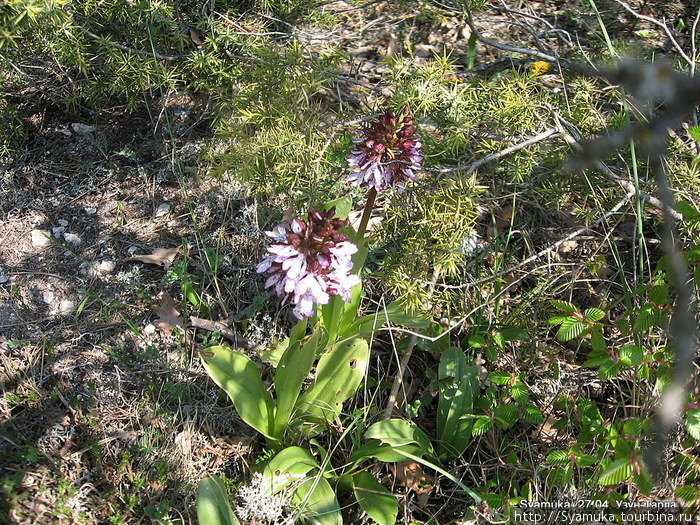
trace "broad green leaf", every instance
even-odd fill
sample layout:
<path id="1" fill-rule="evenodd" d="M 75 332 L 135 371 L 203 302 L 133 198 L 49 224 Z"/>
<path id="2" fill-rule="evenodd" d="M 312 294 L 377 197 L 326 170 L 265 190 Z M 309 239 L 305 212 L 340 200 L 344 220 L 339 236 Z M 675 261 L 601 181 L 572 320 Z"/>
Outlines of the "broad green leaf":
<path id="1" fill-rule="evenodd" d="M 302 482 L 294 492 L 292 502 L 298 504 L 302 505 L 302 515 L 313 524 L 322 525 L 341 525 L 343 523 L 339 505 L 335 493 L 327 480 L 319 475 L 316 477 Z"/>
<path id="2" fill-rule="evenodd" d="M 392 493 L 375 480 L 372 475 L 365 471 L 360 471 L 353 475 L 354 494 L 360 506 L 367 514 L 371 518 L 380 525 L 394 525 L 398 512 L 398 502 Z"/>
<path id="3" fill-rule="evenodd" d="M 331 346 L 321 357 L 318 363 L 315 381 L 310 387 L 299 399 L 298 405 L 304 412 L 314 415 L 320 416 L 327 421 L 334 419 L 341 410 L 343 402 L 354 395 L 364 376 L 368 365 L 369 351 L 367 341 L 363 339 L 355 339 Z"/>
<path id="4" fill-rule="evenodd" d="M 633 470 L 633 465 L 629 459 L 630 458 L 623 458 L 612 462 L 600 475 L 598 479 L 599 484 L 604 485 L 614 485 L 626 480 L 629 477 Z"/>
<path id="5" fill-rule="evenodd" d="M 393 447 L 399 447 L 410 444 L 416 444 L 420 446 L 423 454 L 433 455 L 433 448 L 427 435 L 413 423 L 399 419 L 389 419 L 377 422 L 370 426 L 365 432 L 365 438 L 370 439 L 376 439 Z"/>
<path id="6" fill-rule="evenodd" d="M 468 337 L 468 345 L 473 348 L 480 348 L 485 347 L 487 343 L 485 337 L 481 334 L 473 334 Z"/>
<path id="7" fill-rule="evenodd" d="M 526 341 L 529 339 L 528 331 L 522 328 L 510 326 L 506 326 L 499 329 L 499 330 L 505 342 Z"/>
<path id="8" fill-rule="evenodd" d="M 363 337 L 367 336 L 354 330 L 353 326 L 356 318 L 363 294 L 362 282 L 350 289 L 350 302 L 344 304 L 342 314 L 340 318 L 337 322 L 337 339 L 343 339 L 357 335 Z M 368 252 L 368 241 L 363 239 L 357 241 L 358 251 L 352 256 L 353 266 L 353 273 L 359 276 L 364 265 Z"/>
<path id="9" fill-rule="evenodd" d="M 604 311 L 597 308 L 590 308 L 585 310 L 583 314 L 586 321 L 591 322 L 596 322 L 602 319 L 605 315 Z"/>
<path id="10" fill-rule="evenodd" d="M 406 452 L 414 455 L 423 453 L 421 445 L 415 444 L 410 444 L 397 447 L 393 447 L 385 443 L 381 443 L 378 439 L 371 439 L 366 443 L 355 449 L 348 460 L 351 464 L 353 468 L 363 461 L 370 458 L 375 458 L 380 461 L 389 463 L 403 461 L 407 457 L 400 452 Z"/>
<path id="11" fill-rule="evenodd" d="M 330 298 L 327 304 L 318 306 L 317 309 L 319 320 L 322 326 L 327 330 L 329 343 L 332 343 L 338 340 L 338 329 L 344 312 L 345 304 L 339 295 L 335 295 Z"/>
<path id="12" fill-rule="evenodd" d="M 551 304 L 556 308 L 561 311 L 568 313 L 575 313 L 579 312 L 579 308 L 572 304 L 572 303 L 560 300 L 550 300 L 550 304 Z"/>
<path id="13" fill-rule="evenodd" d="M 500 331 L 495 331 L 491 334 L 491 338 L 493 342 L 499 349 L 504 350 L 505 350 L 505 341 Z"/>
<path id="14" fill-rule="evenodd" d="M 571 460 L 570 456 L 568 451 L 564 450 L 556 450 L 549 453 L 546 459 L 547 464 L 560 466 L 568 464 Z"/>
<path id="15" fill-rule="evenodd" d="M 263 361 L 271 364 L 272 366 L 277 367 L 282 356 L 289 346 L 302 340 L 305 335 L 307 326 L 307 319 L 299 322 L 291 329 L 290 337 L 281 342 L 270 349 L 266 349 L 260 352 L 260 357 Z"/>
<path id="16" fill-rule="evenodd" d="M 273 400 L 263 383 L 257 365 L 246 356 L 239 352 L 223 346 L 215 346 L 207 348 L 202 354 L 205 368 L 210 376 L 229 396 L 242 420 L 265 436 L 274 439 L 271 432 L 273 412 Z"/>
<path id="17" fill-rule="evenodd" d="M 685 425 L 688 432 L 693 438 L 700 440 L 700 409 L 691 409 L 686 411 Z"/>
<path id="18" fill-rule="evenodd" d="M 223 483 L 218 477 L 213 476 L 202 479 L 199 485 L 197 494 L 196 507 L 197 517 L 199 525 L 239 525 L 239 522 L 234 513 L 229 503 L 227 492 Z"/>
<path id="19" fill-rule="evenodd" d="M 275 494 L 289 486 L 295 486 L 303 479 L 315 471 L 319 469 L 319 465 L 310 452 L 300 447 L 292 446 L 284 449 L 274 456 L 263 469 L 263 477 L 265 481 L 265 487 L 268 494 Z"/>
<path id="20" fill-rule="evenodd" d="M 557 340 L 562 341 L 568 341 L 578 337 L 586 331 L 587 327 L 583 322 L 574 317 L 570 317 L 562 323 L 556 335 Z"/>
<path id="21" fill-rule="evenodd" d="M 274 375 L 275 390 L 277 395 L 277 404 L 274 423 L 274 434 L 277 438 L 281 439 L 288 424 L 305 379 L 306 379 L 314 363 L 316 354 L 322 349 L 326 341 L 325 329 L 319 326 L 305 342 L 297 341 L 284 352 Z"/>
<path id="22" fill-rule="evenodd" d="M 473 398 L 479 387 L 476 367 L 468 366 L 464 352 L 459 348 L 450 348 L 441 354 L 438 375 L 440 386 L 437 419 L 437 432 L 439 443 L 439 453 L 441 458 L 450 457 L 457 458 L 464 452 L 471 437 L 472 420 L 462 418 L 473 411 Z"/>
<path id="23" fill-rule="evenodd" d="M 335 211 L 334 218 L 337 218 L 343 221 L 347 219 L 349 214 L 352 210 L 353 206 L 353 201 L 351 195 L 347 195 L 322 204 L 321 207 L 324 211 L 328 211 L 333 207 L 335 207 Z"/>
<path id="24" fill-rule="evenodd" d="M 396 301 L 387 305 L 386 308 L 380 308 L 374 313 L 357 318 L 348 330 L 348 334 L 359 334 L 364 336 L 370 330 L 381 327 L 388 322 L 392 324 L 414 329 L 420 329 L 427 328 L 430 324 L 430 320 L 420 314 L 413 315 L 406 313 L 405 309 Z"/>

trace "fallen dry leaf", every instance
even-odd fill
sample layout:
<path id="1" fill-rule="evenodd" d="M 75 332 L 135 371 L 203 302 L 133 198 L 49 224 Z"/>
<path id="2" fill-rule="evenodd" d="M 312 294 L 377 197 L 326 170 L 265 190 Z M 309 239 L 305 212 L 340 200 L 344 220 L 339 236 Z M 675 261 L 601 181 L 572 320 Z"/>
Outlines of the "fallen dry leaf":
<path id="1" fill-rule="evenodd" d="M 433 477 L 422 469 L 418 462 L 410 460 L 395 463 L 390 467 L 399 483 L 415 493 L 416 495 L 416 503 L 421 507 L 428 505 L 429 496 L 435 488 L 433 484 Z"/>
<path id="2" fill-rule="evenodd" d="M 175 247 L 173 248 L 157 248 L 153 250 L 151 254 L 134 255 L 127 260 L 134 260 L 149 264 L 158 265 L 163 267 L 168 270 L 182 247 Z"/>
<path id="3" fill-rule="evenodd" d="M 175 326 L 182 326 L 182 318 L 175 302 L 171 296 L 166 292 L 164 292 L 159 306 L 153 308 L 153 312 L 159 317 L 153 324 L 160 330 L 168 334 L 169 334 Z"/>
<path id="4" fill-rule="evenodd" d="M 236 346 L 244 348 L 250 348 L 252 343 L 248 340 L 236 334 L 229 328 L 225 322 L 209 320 L 196 317 L 190 317 L 190 322 L 193 327 L 200 328 L 208 331 L 219 332 L 221 335 L 229 340 Z"/>

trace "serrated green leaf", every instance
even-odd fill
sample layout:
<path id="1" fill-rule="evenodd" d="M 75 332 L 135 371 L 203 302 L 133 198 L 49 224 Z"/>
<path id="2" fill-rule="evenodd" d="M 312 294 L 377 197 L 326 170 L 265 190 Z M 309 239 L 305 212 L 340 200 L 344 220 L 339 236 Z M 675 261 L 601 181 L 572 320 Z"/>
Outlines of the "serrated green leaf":
<path id="1" fill-rule="evenodd" d="M 572 303 L 560 300 L 550 300 L 550 304 L 551 304 L 556 308 L 561 311 L 569 313 L 578 313 L 579 309 Z"/>
<path id="2" fill-rule="evenodd" d="M 646 332 L 653 326 L 657 326 L 662 323 L 663 317 L 662 313 L 659 309 L 652 305 L 647 305 L 641 309 L 633 325 L 633 329 L 638 332 Z"/>
<path id="3" fill-rule="evenodd" d="M 647 470 L 642 466 L 639 472 L 635 472 L 633 477 L 635 485 L 639 491 L 643 494 L 650 494 L 654 486 L 653 480 Z"/>
<path id="4" fill-rule="evenodd" d="M 495 409 L 494 414 L 496 420 L 499 424 L 504 429 L 509 427 L 517 421 L 519 412 L 518 407 L 512 404 L 504 404 L 499 406 Z"/>
<path id="5" fill-rule="evenodd" d="M 229 396 L 242 420 L 262 434 L 272 439 L 272 425 L 274 404 L 271 396 L 263 384 L 260 373 L 256 364 L 243 354 L 223 346 L 214 346 L 206 349 L 202 354 L 204 366 L 210 376 Z"/>
<path id="6" fill-rule="evenodd" d="M 546 321 L 550 324 L 555 325 L 560 325 L 563 323 L 568 321 L 572 317 L 569 315 L 557 315 L 559 316 L 553 316 Z"/>
<path id="7" fill-rule="evenodd" d="M 474 423 L 472 429 L 472 435 L 481 435 L 487 431 L 493 426 L 493 422 L 490 417 L 486 416 L 476 416 L 474 419 Z"/>
<path id="8" fill-rule="evenodd" d="M 529 402 L 529 391 L 527 387 L 523 382 L 517 382 L 510 387 L 510 393 L 515 400 L 521 405 L 524 405 Z"/>
<path id="9" fill-rule="evenodd" d="M 606 380 L 616 376 L 620 373 L 621 367 L 620 363 L 613 360 L 613 359 L 609 359 L 602 363 L 599 369 L 598 374 L 601 379 Z"/>
<path id="10" fill-rule="evenodd" d="M 630 475 L 634 468 L 629 458 L 623 458 L 612 462 L 600 475 L 597 482 L 602 485 L 614 485 L 626 480 Z"/>
<path id="11" fill-rule="evenodd" d="M 360 506 L 367 514 L 371 518 L 380 525 L 394 525 L 398 514 L 398 502 L 391 492 L 374 479 L 372 475 L 365 471 L 355 473 L 352 477 L 354 494 Z"/>
<path id="12" fill-rule="evenodd" d="M 685 425 L 688 432 L 693 438 L 700 440 L 700 409 L 691 409 L 686 411 Z"/>
<path id="13" fill-rule="evenodd" d="M 643 358 L 644 353 L 644 349 L 637 345 L 633 345 L 625 345 L 620 349 L 619 353 L 620 363 L 626 366 L 636 366 L 640 364 Z"/>
<path id="14" fill-rule="evenodd" d="M 532 405 L 523 406 L 521 415 L 524 420 L 532 424 L 536 425 L 541 424 L 544 420 L 543 416 L 540 410 L 536 406 Z"/>
<path id="15" fill-rule="evenodd" d="M 491 338 L 493 342 L 496 346 L 502 350 L 506 349 L 505 348 L 505 343 L 504 339 L 502 335 L 499 331 L 496 331 L 491 334 Z"/>
<path id="16" fill-rule="evenodd" d="M 468 337 L 468 345 L 473 348 L 480 348 L 484 347 L 487 343 L 485 337 L 481 334 L 473 334 Z"/>
<path id="17" fill-rule="evenodd" d="M 684 485 L 677 488 L 674 493 L 676 497 L 688 504 L 694 506 L 700 504 L 700 489 L 688 485 Z"/>
<path id="18" fill-rule="evenodd" d="M 591 346 L 594 351 L 599 352 L 605 352 L 606 348 L 606 344 L 605 339 L 600 329 L 595 329 L 591 335 Z"/>
<path id="19" fill-rule="evenodd" d="M 197 517 L 199 525 L 239 525 L 239 522 L 230 505 L 226 489 L 222 481 L 217 476 L 211 476 L 201 480 L 198 488 L 196 504 Z"/>
<path id="20" fill-rule="evenodd" d="M 605 315 L 604 311 L 597 308 L 590 308 L 585 310 L 583 314 L 586 321 L 591 322 L 596 322 L 602 319 Z"/>
<path id="21" fill-rule="evenodd" d="M 637 437 L 641 434 L 643 426 L 643 422 L 638 419 L 632 419 L 627 421 L 623 424 L 622 431 L 624 435 L 633 437 Z"/>
<path id="22" fill-rule="evenodd" d="M 690 126 L 688 130 L 689 134 L 695 141 L 700 142 L 700 126 Z"/>
<path id="23" fill-rule="evenodd" d="M 568 464 L 571 460 L 568 451 L 564 450 L 556 450 L 549 453 L 546 459 L 546 463 L 552 465 L 564 465 Z"/>
<path id="24" fill-rule="evenodd" d="M 582 322 L 572 317 L 561 324 L 556 336 L 557 340 L 562 341 L 568 341 L 578 337 L 587 330 L 587 326 Z"/>
<path id="25" fill-rule="evenodd" d="M 669 287 L 666 285 L 658 285 L 651 288 L 648 293 L 648 297 L 649 301 L 659 306 L 666 305 L 669 299 Z"/>
<path id="26" fill-rule="evenodd" d="M 505 385 L 509 384 L 512 379 L 512 374 L 506 372 L 497 371 L 489 373 L 489 379 L 494 383 L 500 385 Z"/>
<path id="27" fill-rule="evenodd" d="M 607 352 L 597 350 L 593 350 L 589 356 L 589 359 L 584 362 L 582 366 L 587 367 L 593 367 L 591 368 L 599 367 L 612 360 L 610 356 Z"/>

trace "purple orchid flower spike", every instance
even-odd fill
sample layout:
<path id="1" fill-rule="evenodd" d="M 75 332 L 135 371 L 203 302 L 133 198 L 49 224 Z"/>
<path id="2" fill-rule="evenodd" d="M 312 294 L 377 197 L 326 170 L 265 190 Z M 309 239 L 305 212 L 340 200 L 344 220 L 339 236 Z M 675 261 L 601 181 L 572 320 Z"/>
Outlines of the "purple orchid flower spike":
<path id="1" fill-rule="evenodd" d="M 351 173 L 346 180 L 359 186 L 366 186 L 378 192 L 391 187 L 402 191 L 406 181 L 414 181 L 415 172 L 420 169 L 423 158 L 421 154 L 421 143 L 413 138 L 415 131 L 413 118 L 409 114 L 409 108 L 405 107 L 400 118 L 396 117 L 392 111 L 386 112 L 362 131 L 362 136 L 355 141 L 355 146 L 347 160 Z"/>
<path id="2" fill-rule="evenodd" d="M 265 233 L 277 242 L 268 247 L 268 253 L 257 266 L 256 272 L 270 274 L 265 284 L 266 288 L 273 288 L 278 296 L 283 298 L 283 304 L 289 301 L 294 305 L 293 314 L 299 319 L 313 316 L 316 304 L 324 305 L 328 303 L 331 296 L 338 295 L 346 302 L 350 302 L 350 289 L 360 283 L 359 276 L 350 273 L 353 267 L 351 256 L 358 251 L 357 246 L 337 231 L 347 225 L 347 221 L 334 218 L 335 208 L 325 212 L 315 211 L 309 213 L 307 222 L 295 218 L 291 223 L 282 223 Z"/>

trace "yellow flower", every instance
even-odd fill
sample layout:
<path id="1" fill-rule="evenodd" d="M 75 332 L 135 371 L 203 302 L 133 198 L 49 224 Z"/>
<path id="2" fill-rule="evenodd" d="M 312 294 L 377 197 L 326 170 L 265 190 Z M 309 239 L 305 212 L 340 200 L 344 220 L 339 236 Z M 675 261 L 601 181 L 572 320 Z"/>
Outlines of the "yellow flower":
<path id="1" fill-rule="evenodd" d="M 531 64 L 530 69 L 531 76 L 535 77 L 543 75 L 547 73 L 550 69 L 549 63 L 542 61 L 538 61 Z"/>

